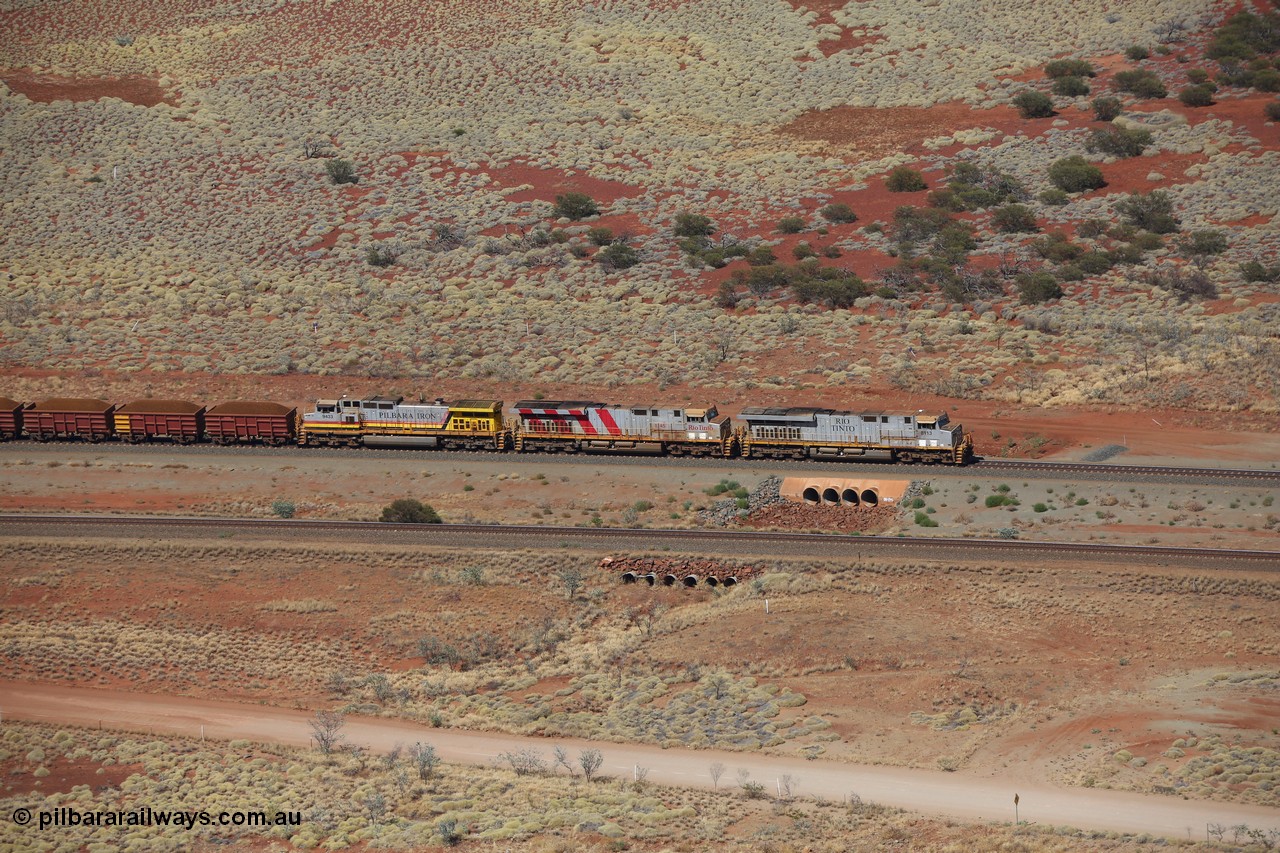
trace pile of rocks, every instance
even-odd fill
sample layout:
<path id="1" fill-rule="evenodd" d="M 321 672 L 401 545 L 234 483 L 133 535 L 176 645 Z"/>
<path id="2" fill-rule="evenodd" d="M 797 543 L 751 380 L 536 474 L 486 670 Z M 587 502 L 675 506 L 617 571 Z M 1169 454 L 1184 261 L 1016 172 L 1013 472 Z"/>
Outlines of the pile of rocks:
<path id="1" fill-rule="evenodd" d="M 778 528 L 792 530 L 826 530 L 843 532 L 876 533 L 888 530 L 901 522 L 900 512 L 897 507 L 883 507 L 851 509 L 845 507 L 813 505 L 785 502 L 752 513 L 740 523 L 755 528 Z"/>
<path id="2" fill-rule="evenodd" d="M 718 501 L 708 508 L 699 512 L 699 519 L 707 526 L 722 527 L 739 522 L 753 513 L 768 507 L 786 503 L 779 492 L 783 480 L 776 476 L 769 476 L 758 483 L 749 493 L 747 499 L 748 505 L 746 509 L 739 508 L 736 498 Z"/>

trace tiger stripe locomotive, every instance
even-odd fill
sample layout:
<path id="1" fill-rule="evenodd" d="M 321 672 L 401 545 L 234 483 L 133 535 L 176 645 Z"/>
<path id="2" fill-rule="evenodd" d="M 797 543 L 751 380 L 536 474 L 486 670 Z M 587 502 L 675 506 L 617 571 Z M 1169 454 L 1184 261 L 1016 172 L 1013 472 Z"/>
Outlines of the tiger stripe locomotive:
<path id="1" fill-rule="evenodd" d="M 648 405 L 621 407 L 596 402 L 576 401 L 526 401 L 514 403 L 515 418 L 513 422 L 514 448 L 517 452 L 600 450 L 645 451 L 675 455 L 732 457 L 736 452 L 737 440 L 728 417 L 719 415 L 715 407 L 685 409 L 652 407 Z"/>
<path id="2" fill-rule="evenodd" d="M 507 420 L 502 400 L 405 401 L 403 397 L 318 399 L 314 410 L 299 417 L 296 408 L 268 401 L 230 401 L 208 408 L 189 401 L 142 399 L 121 406 L 90 398 L 57 398 L 31 404 L 0 397 L 0 440 L 27 437 L 41 442 L 56 439 L 195 442 L 343 447 L 423 448 L 526 453 L 647 453 L 657 455 L 721 458 L 850 460 L 963 465 L 973 457 L 973 438 L 958 424 L 951 424 L 946 413 L 858 411 L 813 407 L 746 407 L 737 426 L 713 405 L 693 408 L 645 404 L 621 406 L 591 401 L 557 400 L 522 400 L 515 403 Z"/>

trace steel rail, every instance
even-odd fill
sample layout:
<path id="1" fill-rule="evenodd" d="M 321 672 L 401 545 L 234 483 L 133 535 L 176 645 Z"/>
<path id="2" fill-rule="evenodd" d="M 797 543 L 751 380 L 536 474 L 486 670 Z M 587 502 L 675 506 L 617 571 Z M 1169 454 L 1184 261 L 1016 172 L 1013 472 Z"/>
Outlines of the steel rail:
<path id="1" fill-rule="evenodd" d="M 1280 551 L 1117 544 L 1112 543 L 834 534 L 720 529 L 606 528 L 481 524 L 414 524 L 339 520 L 275 519 L 244 519 L 138 516 L 0 514 L 0 537 L 31 536 L 30 527 L 135 530 L 141 532 L 144 528 L 206 530 L 212 533 L 236 530 L 247 532 L 278 532 L 300 537 L 321 532 L 372 535 L 380 542 L 425 545 L 460 539 L 511 543 L 524 547 L 562 547 L 576 543 L 611 545 L 653 550 L 680 545 L 702 551 L 717 549 L 740 551 L 743 546 L 767 546 L 768 551 L 787 550 L 778 546 L 803 546 L 799 550 L 824 553 L 921 555 L 944 552 L 962 558 L 969 556 L 1012 561 L 1036 556 L 1092 562 L 1171 561 L 1182 563 L 1247 565 L 1280 572 Z"/>

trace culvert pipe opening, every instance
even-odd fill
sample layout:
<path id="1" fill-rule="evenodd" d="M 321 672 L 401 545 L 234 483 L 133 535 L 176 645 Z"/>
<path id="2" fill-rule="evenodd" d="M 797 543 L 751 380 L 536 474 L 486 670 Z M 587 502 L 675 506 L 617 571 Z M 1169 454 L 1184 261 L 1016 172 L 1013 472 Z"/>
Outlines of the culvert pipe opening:
<path id="1" fill-rule="evenodd" d="M 720 581 L 714 576 L 711 576 L 706 579 L 705 583 L 711 587 L 715 587 L 719 585 Z"/>
<path id="2" fill-rule="evenodd" d="M 802 497 L 806 504 L 816 505 L 821 502 L 819 491 L 816 487 L 810 486 L 805 488 L 802 494 Z"/>
<path id="3" fill-rule="evenodd" d="M 857 489 L 851 488 L 845 488 L 841 495 L 843 502 L 852 506 L 857 506 L 861 503 Z"/>
<path id="4" fill-rule="evenodd" d="M 695 587 L 698 582 L 697 576 L 693 575 L 689 575 L 684 577 L 682 582 L 685 587 Z"/>
<path id="5" fill-rule="evenodd" d="M 833 505 L 840 505 L 840 496 L 838 490 L 833 487 L 828 487 L 823 492 L 822 498 L 824 504 Z"/>
<path id="6" fill-rule="evenodd" d="M 862 492 L 861 498 L 864 505 L 871 506 L 878 506 L 878 494 L 873 490 L 867 489 Z"/>
<path id="7" fill-rule="evenodd" d="M 633 572 L 629 571 L 621 574 L 621 581 L 625 584 L 633 584 L 637 582 L 637 575 Z"/>
<path id="8" fill-rule="evenodd" d="M 723 586 L 728 587 L 736 585 L 738 582 L 736 577 L 727 577 L 723 579 Z"/>
<path id="9" fill-rule="evenodd" d="M 650 573 L 640 577 L 650 586 L 654 586 L 656 581 L 656 574 Z"/>
<path id="10" fill-rule="evenodd" d="M 672 586 L 676 583 L 677 579 L 675 575 L 671 574 L 663 575 L 662 582 L 664 586 Z"/>

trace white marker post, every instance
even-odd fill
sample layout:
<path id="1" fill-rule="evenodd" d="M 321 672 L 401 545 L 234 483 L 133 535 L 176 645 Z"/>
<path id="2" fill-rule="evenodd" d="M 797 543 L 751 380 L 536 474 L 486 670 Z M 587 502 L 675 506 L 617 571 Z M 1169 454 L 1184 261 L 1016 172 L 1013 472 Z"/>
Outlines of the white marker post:
<path id="1" fill-rule="evenodd" d="M 1016 792 L 1014 796 L 1015 814 L 1015 826 L 1019 825 L 1018 812 L 1018 808 L 1020 799 L 1018 794 Z"/>

